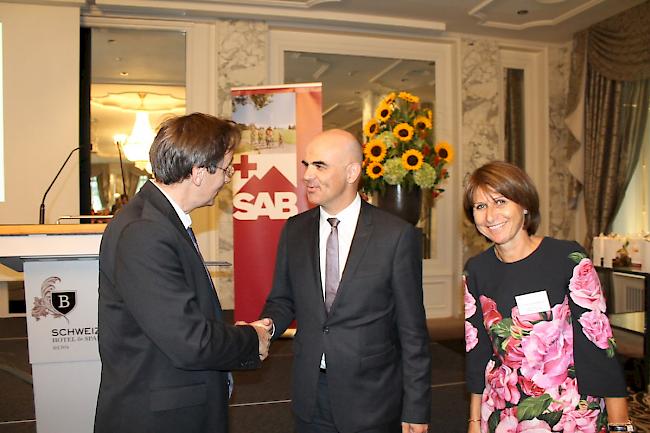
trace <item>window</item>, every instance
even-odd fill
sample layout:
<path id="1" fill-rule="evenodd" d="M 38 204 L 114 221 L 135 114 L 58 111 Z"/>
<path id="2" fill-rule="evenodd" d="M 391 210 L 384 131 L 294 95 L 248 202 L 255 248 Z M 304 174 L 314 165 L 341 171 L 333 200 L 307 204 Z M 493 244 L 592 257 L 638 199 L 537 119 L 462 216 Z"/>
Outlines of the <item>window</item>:
<path id="1" fill-rule="evenodd" d="M 649 185 L 650 179 L 650 112 L 649 110 L 645 131 L 645 135 L 643 145 L 638 162 L 631 180 L 626 191 L 622 204 L 613 222 L 613 232 L 621 234 L 647 234 L 650 230 L 650 217 L 649 213 L 650 199 L 650 189 Z"/>
<path id="2" fill-rule="evenodd" d="M 96 212 L 99 204 L 104 211 L 119 207 L 119 196 L 133 197 L 149 175 L 148 148 L 153 140 L 158 124 L 169 116 L 185 114 L 186 107 L 186 32 L 178 29 L 132 28 L 122 28 L 108 25 L 91 27 L 90 126 L 90 172 L 91 184 L 90 199 L 91 209 Z"/>
<path id="3" fill-rule="evenodd" d="M 94 213 L 100 213 L 104 208 L 101 199 L 99 191 L 98 181 L 97 176 L 93 176 L 90 180 L 91 192 L 91 208 Z"/>

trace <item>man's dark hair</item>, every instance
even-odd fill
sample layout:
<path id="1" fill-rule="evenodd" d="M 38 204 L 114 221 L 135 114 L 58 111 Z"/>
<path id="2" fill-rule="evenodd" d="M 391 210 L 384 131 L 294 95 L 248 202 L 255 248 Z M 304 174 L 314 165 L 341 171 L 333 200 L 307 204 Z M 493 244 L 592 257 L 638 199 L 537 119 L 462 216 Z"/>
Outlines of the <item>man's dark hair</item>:
<path id="1" fill-rule="evenodd" d="M 162 123 L 150 149 L 149 155 L 155 179 L 167 185 L 179 182 L 189 177 L 193 167 L 204 167 L 211 173 L 215 173 L 218 165 L 224 158 L 226 153 L 233 150 L 242 137 L 236 123 L 203 113 L 193 113 L 168 119 Z"/>

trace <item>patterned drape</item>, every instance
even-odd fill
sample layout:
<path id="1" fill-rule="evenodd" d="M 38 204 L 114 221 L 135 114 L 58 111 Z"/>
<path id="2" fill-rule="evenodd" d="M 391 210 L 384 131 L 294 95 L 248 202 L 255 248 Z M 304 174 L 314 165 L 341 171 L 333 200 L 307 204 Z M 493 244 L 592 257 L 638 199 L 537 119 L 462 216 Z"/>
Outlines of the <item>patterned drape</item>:
<path id="1" fill-rule="evenodd" d="M 632 8 L 589 28 L 587 33 L 588 57 L 589 65 L 601 75 L 612 80 L 627 81 L 636 81 L 650 78 L 650 0 L 638 6 Z"/>
<path id="2" fill-rule="evenodd" d="M 146 171 L 138 169 L 135 165 L 131 164 L 127 167 L 125 167 L 126 187 L 126 192 L 130 200 L 134 197 L 136 193 L 136 189 L 141 175 L 149 175 Z"/>
<path id="3" fill-rule="evenodd" d="M 575 35 L 569 96 L 567 122 L 575 140 L 582 145 L 576 154 L 584 158 L 582 172 L 575 176 L 583 183 L 587 222 L 586 247 L 590 248 L 592 237 L 602 232 L 608 232 L 622 201 L 638 158 L 648 114 L 650 69 L 650 0 L 589 28 Z"/>
<path id="4" fill-rule="evenodd" d="M 593 236 L 610 231 L 612 223 L 620 206 L 638 160 L 647 119 L 650 94 L 650 80 L 632 81 L 621 81 L 611 80 L 590 69 L 588 73 L 585 100 L 585 173 L 584 180 L 585 206 L 587 217 L 587 245 Z"/>

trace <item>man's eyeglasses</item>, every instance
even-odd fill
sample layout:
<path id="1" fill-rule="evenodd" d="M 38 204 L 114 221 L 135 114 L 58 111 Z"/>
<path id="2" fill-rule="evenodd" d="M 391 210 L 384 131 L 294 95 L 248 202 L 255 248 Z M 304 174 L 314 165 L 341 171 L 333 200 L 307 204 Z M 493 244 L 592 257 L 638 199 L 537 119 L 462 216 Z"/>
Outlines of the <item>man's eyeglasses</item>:
<path id="1" fill-rule="evenodd" d="M 233 165 L 229 165 L 228 167 L 224 168 L 217 166 L 216 168 L 220 169 L 220 170 L 224 171 L 226 177 L 229 179 L 234 175 L 235 170 Z"/>

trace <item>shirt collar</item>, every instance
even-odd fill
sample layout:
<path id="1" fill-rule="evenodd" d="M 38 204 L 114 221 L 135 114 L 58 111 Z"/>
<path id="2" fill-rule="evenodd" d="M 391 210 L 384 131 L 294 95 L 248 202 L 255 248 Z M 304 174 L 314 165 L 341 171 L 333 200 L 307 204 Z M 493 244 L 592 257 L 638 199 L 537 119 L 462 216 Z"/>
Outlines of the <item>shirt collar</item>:
<path id="1" fill-rule="evenodd" d="M 329 218 L 335 217 L 341 221 L 350 220 L 350 217 L 359 214 L 361 205 L 361 199 L 358 193 L 357 193 L 353 201 L 349 205 L 336 215 L 332 215 L 328 213 L 320 206 L 320 216 L 322 220 L 326 220 Z"/>
<path id="2" fill-rule="evenodd" d="M 189 214 L 185 213 L 179 205 L 168 195 L 164 189 L 159 186 L 157 182 L 153 181 L 152 182 L 162 193 L 167 199 L 170 203 L 176 212 L 185 228 L 186 229 L 191 226 L 192 220 Z"/>

